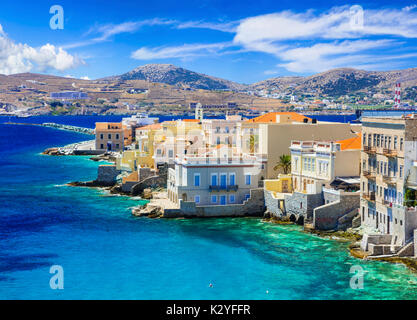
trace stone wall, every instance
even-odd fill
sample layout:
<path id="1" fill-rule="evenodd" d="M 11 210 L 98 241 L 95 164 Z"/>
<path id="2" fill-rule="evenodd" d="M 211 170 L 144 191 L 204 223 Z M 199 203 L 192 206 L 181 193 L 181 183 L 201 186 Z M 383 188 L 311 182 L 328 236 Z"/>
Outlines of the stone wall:
<path id="1" fill-rule="evenodd" d="M 280 217 L 284 215 L 286 214 L 280 209 L 280 204 L 279 206 L 280 200 L 274 198 L 272 192 L 265 189 L 264 192 L 265 204 L 267 212 L 276 217 Z"/>
<path id="2" fill-rule="evenodd" d="M 313 218 L 313 227 L 318 230 L 334 230 L 345 229 L 351 226 L 353 217 L 357 215 L 357 209 L 359 209 L 360 203 L 360 192 L 351 193 L 347 193 L 341 192 L 338 201 L 328 203 L 314 209 Z M 326 195 L 328 198 L 337 199 L 337 194 L 329 194 L 331 195 Z"/>
<path id="3" fill-rule="evenodd" d="M 295 214 L 296 215 L 302 215 L 310 219 L 313 215 L 313 210 L 317 207 L 321 206 L 323 203 L 323 197 L 321 193 L 315 194 L 307 194 L 295 192 L 291 195 L 285 195 L 285 207 L 287 215 Z"/>
<path id="4" fill-rule="evenodd" d="M 116 165 L 99 165 L 98 170 L 97 181 L 101 183 L 113 184 L 116 183 L 116 178 L 120 172 L 121 171 L 117 170 Z"/>
<path id="5" fill-rule="evenodd" d="M 167 184 L 167 178 L 166 174 L 164 175 L 157 175 L 148 177 L 140 182 L 131 187 L 131 194 L 134 196 L 141 195 L 145 189 L 149 188 L 153 189 L 158 188 L 166 188 Z"/>
<path id="6" fill-rule="evenodd" d="M 151 176 L 157 175 L 156 174 L 156 172 L 150 168 L 146 167 L 142 168 L 138 168 L 138 180 L 139 182 Z"/>
<path id="7" fill-rule="evenodd" d="M 242 204 L 215 205 L 207 206 L 196 206 L 195 202 L 189 201 L 184 201 L 180 200 L 180 209 L 165 209 L 163 216 L 168 218 L 173 217 L 230 217 L 253 216 L 263 216 L 265 210 L 263 189 L 252 189 L 250 192 L 250 198 Z"/>

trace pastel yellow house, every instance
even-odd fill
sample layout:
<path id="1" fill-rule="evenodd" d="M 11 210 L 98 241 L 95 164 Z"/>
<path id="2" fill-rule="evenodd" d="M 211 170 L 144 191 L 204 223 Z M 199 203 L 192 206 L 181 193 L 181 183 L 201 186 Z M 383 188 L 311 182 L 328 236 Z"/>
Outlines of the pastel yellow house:
<path id="1" fill-rule="evenodd" d="M 278 174 L 278 179 L 264 180 L 264 188 L 268 191 L 270 191 L 275 195 L 279 193 L 292 193 L 293 190 L 292 185 L 292 178 L 291 174 Z"/>
<path id="2" fill-rule="evenodd" d="M 158 135 L 162 128 L 162 124 L 157 123 L 141 127 L 136 129 L 136 139 L 135 148 L 132 150 L 128 150 L 124 151 L 121 157 L 116 160 L 117 169 L 123 169 L 131 171 L 135 171 L 139 167 L 145 167 L 154 168 L 154 149 L 155 137 Z"/>

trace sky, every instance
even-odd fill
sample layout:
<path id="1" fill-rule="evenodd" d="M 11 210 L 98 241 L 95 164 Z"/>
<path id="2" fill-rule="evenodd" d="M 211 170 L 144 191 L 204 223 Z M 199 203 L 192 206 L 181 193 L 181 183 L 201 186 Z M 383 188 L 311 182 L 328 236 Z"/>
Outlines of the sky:
<path id="1" fill-rule="evenodd" d="M 77 1 L 58 0 L 54 1 L 17 1 L 3 0 L 0 12 L 0 74 L 12 74 L 26 72 L 34 72 L 87 79 L 93 79 L 125 73 L 139 66 L 151 63 L 168 63 L 198 72 L 247 84 L 278 76 L 305 76 L 335 68 L 348 67 L 379 71 L 417 67 L 417 4 L 412 1 L 374 1 L 351 3 L 344 1 L 234 0 L 176 0 L 95 1 L 91 0 Z"/>

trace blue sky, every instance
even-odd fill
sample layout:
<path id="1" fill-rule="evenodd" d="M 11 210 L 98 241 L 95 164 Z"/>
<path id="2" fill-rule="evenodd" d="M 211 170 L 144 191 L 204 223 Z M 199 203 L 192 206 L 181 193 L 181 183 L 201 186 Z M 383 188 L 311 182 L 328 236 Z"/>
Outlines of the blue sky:
<path id="1" fill-rule="evenodd" d="M 5 0 L 0 11 L 0 74 L 10 74 L 24 72 L 36 72 L 93 79 L 124 73 L 138 66 L 150 63 L 170 63 L 195 71 L 243 83 L 251 83 L 273 77 L 292 75 L 308 75 L 338 67 L 352 67 L 370 70 L 390 70 L 417 67 L 417 6 L 411 1 L 389 1 L 349 3 L 344 1 L 268 1 L 264 0 L 216 1 L 159 1 L 88 1 L 13 1 Z M 60 5 L 64 10 L 64 30 L 51 30 L 49 23 L 52 16 L 48 11 L 52 5 Z"/>

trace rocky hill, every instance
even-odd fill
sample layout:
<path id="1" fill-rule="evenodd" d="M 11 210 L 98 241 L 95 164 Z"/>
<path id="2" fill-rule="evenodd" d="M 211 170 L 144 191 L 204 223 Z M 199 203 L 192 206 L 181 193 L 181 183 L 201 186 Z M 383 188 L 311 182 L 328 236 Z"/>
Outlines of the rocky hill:
<path id="1" fill-rule="evenodd" d="M 143 80 L 155 83 L 163 83 L 187 88 L 211 90 L 228 90 L 237 91 L 245 89 L 245 85 L 195 72 L 169 64 L 147 64 L 119 76 L 111 77 L 112 79 L 127 80 Z"/>
<path id="2" fill-rule="evenodd" d="M 403 87 L 411 87 L 417 85 L 417 68 L 381 72 L 360 70 L 349 68 L 339 68 L 306 77 L 279 77 L 266 80 L 256 83 L 250 86 L 254 90 L 273 90 L 284 91 L 289 89 L 298 92 L 314 92 L 321 93 L 333 96 L 337 96 L 364 91 L 375 91 L 392 90 L 397 82 L 401 82 Z"/>

